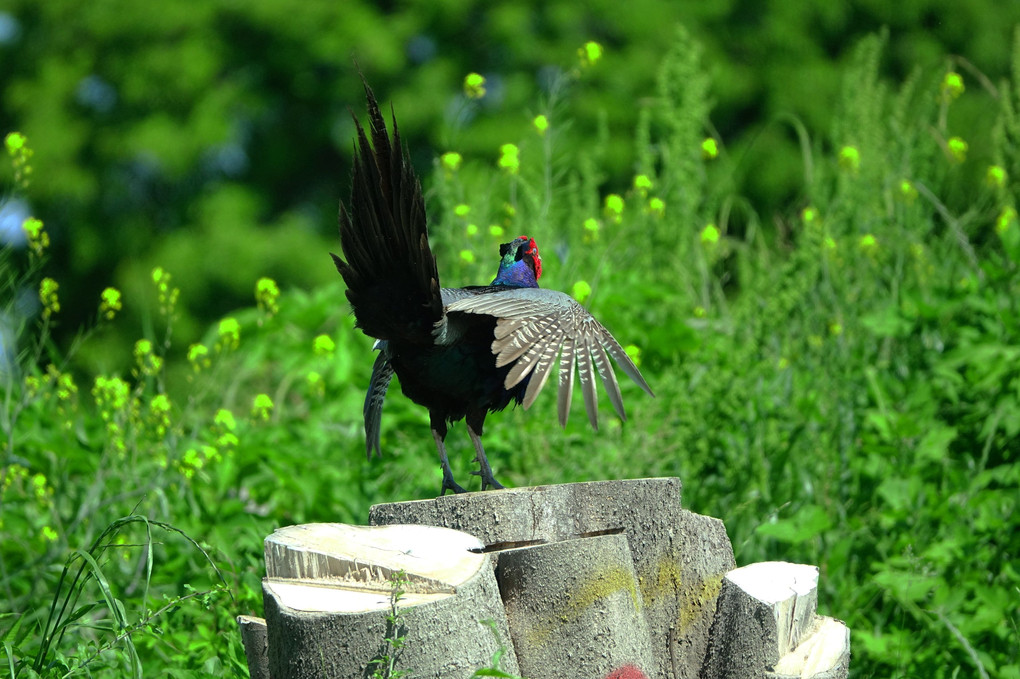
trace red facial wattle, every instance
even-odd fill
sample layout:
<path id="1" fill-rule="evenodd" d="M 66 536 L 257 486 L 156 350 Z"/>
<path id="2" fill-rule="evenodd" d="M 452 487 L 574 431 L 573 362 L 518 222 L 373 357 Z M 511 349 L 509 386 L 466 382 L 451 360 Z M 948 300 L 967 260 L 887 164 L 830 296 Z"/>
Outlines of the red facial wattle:
<path id="1" fill-rule="evenodd" d="M 537 244 L 534 239 L 526 235 L 521 235 L 519 238 L 528 240 L 524 253 L 533 257 L 535 268 L 535 276 L 536 280 L 541 277 L 542 269 L 542 265 Z"/>

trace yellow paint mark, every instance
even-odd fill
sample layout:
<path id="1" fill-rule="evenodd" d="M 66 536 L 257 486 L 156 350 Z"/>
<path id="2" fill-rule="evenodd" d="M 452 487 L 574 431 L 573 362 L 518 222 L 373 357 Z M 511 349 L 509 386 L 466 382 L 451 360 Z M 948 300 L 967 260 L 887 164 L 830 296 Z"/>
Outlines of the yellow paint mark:
<path id="1" fill-rule="evenodd" d="M 654 566 L 643 572 L 639 578 L 644 605 L 649 608 L 664 597 L 671 600 L 675 597 L 678 603 L 677 633 L 682 633 L 703 616 L 706 605 L 715 600 L 721 588 L 723 574 L 714 574 L 685 583 L 677 560 L 664 555 Z"/>
<path id="2" fill-rule="evenodd" d="M 678 592 L 679 596 L 677 629 L 678 633 L 684 633 L 704 615 L 706 605 L 710 602 L 715 600 L 721 588 L 723 574 L 716 574 L 696 581 L 682 592 Z"/>
<path id="3" fill-rule="evenodd" d="M 641 611 L 641 602 L 637 587 L 630 570 L 621 566 L 615 566 L 593 572 L 575 588 L 565 593 L 566 603 L 553 612 L 544 620 L 537 621 L 525 634 L 528 643 L 534 645 L 544 645 L 557 628 L 568 625 L 576 620 L 588 609 L 598 601 L 609 597 L 624 590 L 629 594 L 636 613 Z"/>

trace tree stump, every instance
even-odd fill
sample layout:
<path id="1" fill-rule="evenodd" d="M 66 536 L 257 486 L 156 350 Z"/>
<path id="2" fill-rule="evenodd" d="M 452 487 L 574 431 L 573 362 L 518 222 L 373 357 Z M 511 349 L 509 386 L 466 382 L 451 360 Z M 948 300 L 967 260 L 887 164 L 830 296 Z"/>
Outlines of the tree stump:
<path id="1" fill-rule="evenodd" d="M 647 671 L 653 666 L 650 639 L 631 553 L 624 535 L 611 534 L 582 539 L 568 540 L 497 552 L 497 577 L 518 659 L 522 673 L 530 679 L 574 679 L 578 677 L 604 677 L 619 668 L 628 665 Z"/>
<path id="2" fill-rule="evenodd" d="M 313 524 L 280 529 L 266 540 L 267 577 L 263 582 L 269 677 L 276 679 L 346 678 L 368 676 L 379 661 L 388 665 L 390 656 L 396 669 L 413 669 L 416 677 L 470 677 L 476 669 L 487 666 L 501 648 L 505 650 L 504 669 L 518 671 L 493 570 L 477 539 L 458 531 L 426 526 L 355 527 L 338 524 Z M 399 571 L 407 574 L 401 600 L 393 602 L 393 579 Z M 487 627 L 487 620 L 496 628 L 498 640 Z"/>
<path id="3" fill-rule="evenodd" d="M 850 651 L 848 630 L 842 622 L 816 616 L 818 572 L 817 567 L 780 562 L 766 562 L 746 566 L 728 573 L 724 579 L 711 635 L 711 645 L 702 676 L 706 679 L 722 679 L 761 676 L 762 669 L 768 670 L 770 677 L 790 676 L 817 679 L 842 679 L 847 677 Z"/>
<path id="4" fill-rule="evenodd" d="M 397 668 L 410 670 L 415 677 L 468 677 L 504 650 L 502 670 L 536 679 L 567 677 L 582 679 L 787 679 L 844 679 L 849 665 L 849 632 L 842 622 L 816 615 L 818 573 L 816 567 L 782 563 L 755 564 L 734 570 L 733 551 L 721 522 L 680 508 L 680 480 L 668 478 L 570 484 L 466 494 L 371 507 L 369 527 L 320 524 L 280 529 L 266 540 L 265 621 L 245 617 L 239 620 L 253 679 L 323 677 L 369 677 L 379 658 L 398 656 Z M 408 577 L 395 621 L 391 612 L 393 575 L 403 569 Z M 482 624 L 492 620 L 496 636 Z"/>
<path id="5" fill-rule="evenodd" d="M 370 524 L 421 524 L 445 526 L 475 535 L 492 550 L 614 533 L 625 535 L 631 552 L 651 641 L 653 666 L 645 671 L 651 676 L 691 679 L 698 677 L 708 645 L 708 636 L 723 575 L 735 567 L 732 549 L 723 524 L 718 520 L 681 509 L 681 482 L 676 477 L 563 484 L 438 497 L 434 499 L 377 505 L 370 509 Z"/>

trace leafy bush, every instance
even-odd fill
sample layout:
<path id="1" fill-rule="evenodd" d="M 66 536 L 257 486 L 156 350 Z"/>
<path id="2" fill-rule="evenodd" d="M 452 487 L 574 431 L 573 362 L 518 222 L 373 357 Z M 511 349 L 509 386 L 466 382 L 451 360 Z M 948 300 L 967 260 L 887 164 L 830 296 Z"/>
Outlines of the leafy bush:
<path id="1" fill-rule="evenodd" d="M 655 95 L 640 101 L 634 123 L 634 175 L 621 190 L 605 193 L 608 126 L 583 147 L 573 143 L 567 104 L 594 89 L 591 50 L 563 70 L 528 115 L 528 127 L 483 154 L 452 146 L 436 160 L 428 186 L 434 245 L 445 286 L 478 283 L 494 275 L 496 243 L 520 232 L 537 238 L 545 261 L 543 284 L 581 297 L 636 357 L 658 397 L 647 400 L 634 385 L 622 385 L 631 420 L 605 419 L 597 436 L 577 414 L 562 432 L 555 428 L 554 399 L 492 417 L 485 444 L 501 478 L 515 485 L 675 474 L 684 480 L 686 507 L 724 518 L 740 563 L 775 558 L 816 563 L 823 569 L 821 607 L 853 629 L 855 675 L 1020 677 L 1016 556 L 1020 543 L 1012 518 L 1020 492 L 1017 437 L 1020 420 L 1019 227 L 1016 202 L 1020 167 L 1020 32 L 1015 39 L 1012 80 L 993 84 L 958 58 L 936 71 L 919 69 L 894 90 L 878 74 L 887 39 L 881 34 L 862 40 L 842 75 L 841 99 L 827 134 L 791 117 L 802 160 L 798 200 L 767 220 L 732 182 L 742 161 L 709 126 L 711 82 L 698 43 L 682 30 L 658 68 Z M 0 628 L 14 676 L 157 672 L 233 676 L 244 666 L 232 615 L 260 610 L 261 540 L 276 524 L 317 520 L 364 522 L 369 502 L 431 496 L 441 483 L 425 412 L 393 391 L 385 407 L 382 462 L 365 461 L 360 406 L 371 365 L 371 341 L 355 331 L 338 283 L 281 293 L 271 278 L 255 281 L 255 305 L 215 323 L 200 342 L 172 351 L 180 308 L 175 271 L 157 267 L 148 278 L 152 291 L 101 296 L 81 347 L 106 331 L 131 294 L 151 294 L 150 320 L 132 351 L 130 373 L 99 375 L 86 387 L 50 341 L 50 327 L 62 318 L 61 287 L 45 277 L 45 225 L 31 222 L 27 255 L 3 249 L 5 318 L 16 320 L 17 291 L 30 289 L 40 312 L 6 334 L 3 348 L 22 347 L 18 360 L 5 362 L 0 517 L 6 539 L 0 546 Z M 456 426 L 447 440 L 455 470 L 465 469 L 471 446 Z M 955 113 L 961 107 L 982 108 L 989 124 L 963 127 Z"/>

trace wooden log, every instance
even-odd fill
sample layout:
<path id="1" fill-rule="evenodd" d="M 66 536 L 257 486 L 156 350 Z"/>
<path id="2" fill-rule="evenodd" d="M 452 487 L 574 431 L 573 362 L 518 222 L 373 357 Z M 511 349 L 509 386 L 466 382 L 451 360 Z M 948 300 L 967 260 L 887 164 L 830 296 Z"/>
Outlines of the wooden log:
<path id="1" fill-rule="evenodd" d="M 724 574 L 735 567 L 732 549 L 722 522 L 681 509 L 681 483 L 676 477 L 567 484 L 455 495 L 426 500 L 376 505 L 370 509 L 370 524 L 419 524 L 449 527 L 475 535 L 491 550 L 618 532 L 625 534 L 631 551 L 652 644 L 653 664 L 649 675 L 695 679 L 701 669 L 708 646 L 708 636 Z"/>
<path id="2" fill-rule="evenodd" d="M 769 679 L 846 679 L 849 672 L 850 648 L 850 631 L 843 622 L 830 617 L 818 616 L 806 639 L 794 649 L 781 658 L 772 672 L 766 674 Z"/>
<path id="3" fill-rule="evenodd" d="M 340 524 L 313 524 L 280 529 L 266 540 L 267 577 L 263 583 L 268 645 L 268 663 L 271 679 L 347 678 L 371 675 L 373 661 L 388 656 L 395 658 L 395 669 L 412 669 L 416 677 L 470 677 L 475 670 L 488 665 L 501 646 L 508 651 L 503 660 L 503 670 L 519 672 L 492 567 L 476 538 L 458 531 L 426 526 L 357 527 Z M 400 571 L 406 572 L 405 595 L 395 604 L 399 614 L 395 622 L 391 616 L 392 578 Z M 498 638 L 494 637 L 484 621 L 493 621 Z"/>
<path id="4" fill-rule="evenodd" d="M 520 668 L 529 679 L 601 679 L 624 666 L 648 672 L 653 665 L 649 633 L 643 614 L 643 604 L 627 540 L 622 534 L 614 534 L 512 549 L 498 553 L 496 571 Z"/>
<path id="5" fill-rule="evenodd" d="M 250 679 L 269 679 L 269 675 L 267 648 L 267 631 L 265 619 L 241 614 L 237 619 L 239 625 L 249 671 Z"/>
<path id="6" fill-rule="evenodd" d="M 780 562 L 765 562 L 742 567 L 727 574 L 724 579 L 711 632 L 711 641 L 702 675 L 703 679 L 747 679 L 765 676 L 783 676 L 790 671 L 802 678 L 845 677 L 849 659 L 848 633 L 842 623 L 830 624 L 816 617 L 818 567 Z"/>

